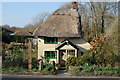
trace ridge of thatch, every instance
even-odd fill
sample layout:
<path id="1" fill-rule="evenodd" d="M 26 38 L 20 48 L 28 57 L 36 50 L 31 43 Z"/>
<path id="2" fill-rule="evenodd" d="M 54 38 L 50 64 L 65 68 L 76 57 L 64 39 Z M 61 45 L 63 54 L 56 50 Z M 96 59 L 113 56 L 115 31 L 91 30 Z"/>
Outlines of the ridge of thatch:
<path id="1" fill-rule="evenodd" d="M 35 36 L 40 36 L 55 37 L 81 37 L 80 33 L 79 32 L 79 26 L 80 28 L 79 23 L 79 17 L 78 13 L 76 9 L 60 9 L 56 10 L 48 20 L 44 22 L 36 28 L 33 34 Z"/>

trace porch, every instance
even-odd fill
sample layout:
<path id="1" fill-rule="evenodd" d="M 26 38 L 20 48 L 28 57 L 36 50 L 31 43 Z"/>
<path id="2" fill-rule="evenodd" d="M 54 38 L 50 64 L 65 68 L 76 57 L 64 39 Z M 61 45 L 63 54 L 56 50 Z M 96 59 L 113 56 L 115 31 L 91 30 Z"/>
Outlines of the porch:
<path id="1" fill-rule="evenodd" d="M 57 64 L 58 62 L 61 66 L 65 66 L 65 62 L 67 61 L 67 57 L 68 59 L 71 55 L 72 56 L 78 57 L 78 50 L 79 50 L 77 46 L 71 42 L 67 40 L 66 40 L 61 43 L 56 47 L 57 53 Z"/>
<path id="2" fill-rule="evenodd" d="M 68 49 L 70 50 L 66 49 L 61 49 L 63 50 L 59 50 L 58 53 L 57 59 L 58 57 L 57 61 L 58 60 L 57 62 L 62 66 L 65 66 L 65 62 L 67 61 L 67 58 L 71 57 L 69 56 L 73 56 L 77 57 L 77 50 L 75 49 Z"/>

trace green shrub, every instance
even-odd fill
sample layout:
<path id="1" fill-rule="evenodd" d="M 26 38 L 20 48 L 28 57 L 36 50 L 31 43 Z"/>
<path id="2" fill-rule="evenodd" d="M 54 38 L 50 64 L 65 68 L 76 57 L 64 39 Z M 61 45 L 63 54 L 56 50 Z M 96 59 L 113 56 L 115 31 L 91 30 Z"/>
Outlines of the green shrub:
<path id="1" fill-rule="evenodd" d="M 75 66 L 76 64 L 77 58 L 73 56 L 71 57 L 69 57 L 66 62 L 65 64 L 66 66 L 67 71 L 68 69 L 68 67 L 71 66 Z"/>
<path id="2" fill-rule="evenodd" d="M 22 49 L 13 49 L 12 54 L 6 55 L 4 56 L 3 61 L 3 67 L 20 67 L 27 68 L 28 64 L 27 55 L 26 55 L 24 50 Z"/>
<path id="3" fill-rule="evenodd" d="M 37 59 L 36 58 L 32 58 L 32 68 L 34 69 L 38 69 L 39 64 Z"/>
<path id="4" fill-rule="evenodd" d="M 86 52 L 86 53 L 83 54 L 85 55 L 79 56 L 76 60 L 76 66 L 81 66 L 85 64 L 85 63 L 94 64 L 95 64 L 95 59 L 88 53 L 90 52 Z"/>
<path id="5" fill-rule="evenodd" d="M 48 68 L 45 68 L 41 71 L 39 71 L 43 74 L 47 74 L 45 75 L 49 74 L 53 74 L 53 72 L 48 70 Z"/>
<path id="6" fill-rule="evenodd" d="M 109 64 L 106 64 L 111 66 L 114 67 L 116 66 L 115 63 L 119 63 L 120 59 L 120 57 L 116 55 L 114 54 L 116 53 L 110 52 L 112 53 L 108 56 L 109 60 Z M 119 66 L 118 64 L 117 66 Z"/>
<path id="7" fill-rule="evenodd" d="M 46 64 L 44 69 L 47 69 L 49 71 L 53 70 L 53 65 L 49 63 L 50 64 Z"/>
<path id="8" fill-rule="evenodd" d="M 95 75 L 109 75 L 107 76 L 114 75 L 120 75 L 120 68 L 110 67 L 100 67 L 96 65 L 88 65 L 86 64 L 82 66 L 83 70 L 82 69 L 81 74 L 87 74 L 91 73 Z"/>
<path id="9" fill-rule="evenodd" d="M 87 63 L 85 63 L 82 67 L 83 71 L 82 69 L 82 72 L 92 72 L 93 70 L 91 66 Z"/>
<path id="10" fill-rule="evenodd" d="M 95 61 L 95 59 L 93 59 L 89 54 L 85 54 L 81 56 L 80 56 L 77 58 L 73 56 L 68 58 L 65 64 L 66 66 L 67 71 L 68 69 L 68 67 L 71 66 L 85 66 L 86 64 L 90 65 L 94 63 L 91 63 Z"/>
<path id="11" fill-rule="evenodd" d="M 73 74 L 80 74 L 81 70 L 80 72 L 80 69 L 75 69 L 75 68 L 69 71 L 69 72 Z"/>
<path id="12" fill-rule="evenodd" d="M 2 68 L 3 73 L 4 72 L 9 72 L 7 73 L 12 72 L 22 72 L 29 71 L 27 69 L 20 67 L 8 67 L 6 68 Z"/>
<path id="13" fill-rule="evenodd" d="M 86 63 L 82 65 L 81 68 L 82 69 L 78 69 L 74 68 L 72 70 L 68 71 L 73 74 L 82 75 L 104 75 L 108 76 L 115 75 L 120 76 L 120 68 L 116 67 L 100 67 L 97 65 L 93 65 Z"/>
<path id="14" fill-rule="evenodd" d="M 39 71 L 40 73 L 45 74 L 54 74 L 55 73 L 53 69 L 54 69 L 52 64 L 48 63 L 50 64 L 45 64 L 44 67 L 45 65 L 44 69 Z"/>

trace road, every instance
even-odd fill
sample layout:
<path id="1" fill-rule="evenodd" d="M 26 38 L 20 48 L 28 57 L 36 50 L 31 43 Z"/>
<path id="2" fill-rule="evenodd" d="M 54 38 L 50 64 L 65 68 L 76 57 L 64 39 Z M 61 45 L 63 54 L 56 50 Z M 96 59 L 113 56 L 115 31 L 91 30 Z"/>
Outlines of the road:
<path id="1" fill-rule="evenodd" d="M 2 75 L 2 80 L 120 80 L 120 78 L 116 77 L 112 78 L 107 78 L 103 77 L 105 78 L 99 77 L 89 77 L 79 76 L 81 77 L 75 76 L 66 76 L 68 77 L 63 76 L 59 76 L 55 75 L 57 76 L 51 75 L 40 76 L 30 75 Z"/>

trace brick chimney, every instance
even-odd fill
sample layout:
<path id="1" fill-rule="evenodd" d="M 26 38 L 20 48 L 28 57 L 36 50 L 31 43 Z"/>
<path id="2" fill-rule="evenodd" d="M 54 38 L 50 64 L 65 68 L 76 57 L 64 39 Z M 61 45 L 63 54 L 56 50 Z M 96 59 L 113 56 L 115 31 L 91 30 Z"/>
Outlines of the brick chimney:
<path id="1" fill-rule="evenodd" d="M 82 27 L 81 20 L 81 16 L 78 11 L 78 2 L 77 1 L 73 1 L 72 4 L 72 9 L 76 9 L 78 13 L 79 17 L 79 24 L 80 22 L 78 29 L 78 33 L 82 35 L 80 36 L 83 36 Z"/>
<path id="2" fill-rule="evenodd" d="M 77 1 L 73 1 L 72 3 L 72 7 L 73 9 L 77 9 L 78 11 L 78 2 Z"/>

